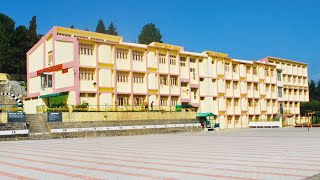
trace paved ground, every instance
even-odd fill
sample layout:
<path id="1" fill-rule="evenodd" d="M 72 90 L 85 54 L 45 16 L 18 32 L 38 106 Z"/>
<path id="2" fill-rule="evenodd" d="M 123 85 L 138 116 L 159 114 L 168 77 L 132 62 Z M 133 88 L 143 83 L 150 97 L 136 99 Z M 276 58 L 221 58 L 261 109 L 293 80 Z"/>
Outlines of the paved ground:
<path id="1" fill-rule="evenodd" d="M 282 129 L 239 129 L 215 132 L 135 136 L 96 138 L 70 139 L 6 142 L 0 142 L 0 179 L 130 179 L 194 179 L 198 180 L 206 179 L 302 179 L 320 173 L 320 128 L 313 128 L 309 132 L 304 128 L 284 128 Z"/>

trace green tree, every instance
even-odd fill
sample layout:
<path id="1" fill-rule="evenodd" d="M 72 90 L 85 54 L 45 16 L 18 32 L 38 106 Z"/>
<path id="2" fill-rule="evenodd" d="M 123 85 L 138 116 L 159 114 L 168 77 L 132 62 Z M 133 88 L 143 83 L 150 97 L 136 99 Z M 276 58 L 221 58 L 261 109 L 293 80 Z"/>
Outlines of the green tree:
<path id="1" fill-rule="evenodd" d="M 11 18 L 6 15 L 2 13 L 0 13 L 0 72 L 8 72 L 13 63 L 12 59 L 14 56 L 14 52 L 12 46 L 15 44 L 11 41 L 15 34 L 14 35 L 15 29 L 14 31 L 15 23 Z"/>
<path id="2" fill-rule="evenodd" d="M 28 29 L 24 26 L 18 26 L 15 30 L 15 35 L 12 39 L 14 45 L 13 49 L 14 53 L 14 57 L 13 59 L 14 63 L 12 68 L 13 70 L 12 74 L 13 73 L 17 73 L 19 76 L 19 80 L 23 80 L 23 75 L 27 74 L 26 73 L 26 53 L 29 49 L 28 34 Z"/>
<path id="3" fill-rule="evenodd" d="M 98 22 L 98 24 L 96 28 L 96 32 L 101 33 L 107 34 L 105 33 L 107 32 L 103 21 L 103 20 L 100 19 Z"/>
<path id="4" fill-rule="evenodd" d="M 116 30 L 116 28 L 113 23 L 114 22 L 111 22 L 106 32 L 106 34 L 113 35 L 119 36 L 118 35 L 118 34 Z"/>
<path id="5" fill-rule="evenodd" d="M 309 83 L 309 98 L 311 101 L 316 100 L 316 92 L 315 94 L 316 90 L 316 86 L 314 81 L 312 79 Z"/>
<path id="6" fill-rule="evenodd" d="M 76 27 L 73 25 L 71 25 L 70 28 L 73 29 Z"/>
<path id="7" fill-rule="evenodd" d="M 140 34 L 138 38 L 138 42 L 141 44 L 149 44 L 153 42 L 161 42 L 162 36 L 159 29 L 157 28 L 156 28 L 155 24 L 151 23 L 147 23 L 149 24 L 144 25 Z"/>
<path id="8" fill-rule="evenodd" d="M 36 16 L 33 16 L 30 22 L 29 29 L 29 33 L 28 33 L 30 44 L 30 49 L 37 41 L 38 43 L 39 38 L 37 32 L 37 21 Z"/>
<path id="9" fill-rule="evenodd" d="M 320 100 L 320 80 L 318 80 L 318 81 L 315 88 L 314 92 L 315 100 Z"/>

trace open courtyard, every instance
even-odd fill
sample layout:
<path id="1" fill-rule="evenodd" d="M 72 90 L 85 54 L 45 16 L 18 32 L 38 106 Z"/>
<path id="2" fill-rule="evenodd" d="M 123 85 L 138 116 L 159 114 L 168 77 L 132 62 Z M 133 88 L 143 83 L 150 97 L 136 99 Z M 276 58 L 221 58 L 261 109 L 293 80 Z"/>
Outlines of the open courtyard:
<path id="1" fill-rule="evenodd" d="M 0 142 L 0 179 L 198 179 L 303 179 L 320 173 L 320 144 L 318 140 L 320 136 L 320 128 L 311 128 L 309 132 L 304 128 L 283 128 L 279 129 L 237 129 L 214 132 L 130 136 L 65 139 Z"/>

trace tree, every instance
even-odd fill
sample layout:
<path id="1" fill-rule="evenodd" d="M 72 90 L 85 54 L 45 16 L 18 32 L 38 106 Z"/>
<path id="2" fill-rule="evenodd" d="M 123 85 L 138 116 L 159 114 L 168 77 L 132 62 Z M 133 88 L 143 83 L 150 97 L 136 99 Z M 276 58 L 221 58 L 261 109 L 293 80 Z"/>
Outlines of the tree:
<path id="1" fill-rule="evenodd" d="M 30 22 L 29 29 L 29 39 L 31 44 L 30 45 L 30 49 L 39 39 L 37 33 L 37 27 L 36 16 L 33 16 Z"/>
<path id="2" fill-rule="evenodd" d="M 71 25 L 70 28 L 73 29 L 76 27 L 73 25 Z"/>
<path id="3" fill-rule="evenodd" d="M 318 80 L 317 84 L 314 91 L 315 100 L 320 100 L 320 80 Z"/>
<path id="4" fill-rule="evenodd" d="M 12 40 L 14 45 L 13 50 L 15 55 L 13 59 L 14 63 L 12 66 L 13 70 L 12 74 L 13 73 L 17 73 L 19 75 L 19 79 L 22 80 L 24 78 L 21 76 L 26 74 L 26 53 L 29 49 L 28 34 L 28 29 L 24 26 L 18 26 L 15 30 L 15 35 Z"/>
<path id="5" fill-rule="evenodd" d="M 14 28 L 15 26 L 15 22 L 9 17 L 2 13 L 0 13 L 0 72 L 8 72 L 13 63 L 12 58 L 14 57 L 14 53 L 12 47 L 15 44 L 12 42 L 12 38 L 15 36 L 14 32 L 15 32 Z"/>
<path id="6" fill-rule="evenodd" d="M 116 28 L 113 23 L 112 20 L 109 26 L 107 32 L 106 30 L 106 34 L 113 35 L 119 36 L 118 35 L 118 34 L 116 30 Z"/>
<path id="7" fill-rule="evenodd" d="M 107 32 L 103 21 L 103 20 L 100 19 L 98 22 L 98 24 L 96 28 L 96 32 L 101 33 L 107 34 L 105 33 Z"/>
<path id="8" fill-rule="evenodd" d="M 316 86 L 314 81 L 312 79 L 309 83 L 309 97 L 311 101 L 316 100 L 316 95 L 315 90 L 316 92 Z"/>
<path id="9" fill-rule="evenodd" d="M 139 43 L 142 44 L 149 44 L 153 42 L 161 42 L 162 36 L 159 29 L 157 28 L 156 28 L 155 24 L 151 23 L 145 24 L 138 38 Z"/>

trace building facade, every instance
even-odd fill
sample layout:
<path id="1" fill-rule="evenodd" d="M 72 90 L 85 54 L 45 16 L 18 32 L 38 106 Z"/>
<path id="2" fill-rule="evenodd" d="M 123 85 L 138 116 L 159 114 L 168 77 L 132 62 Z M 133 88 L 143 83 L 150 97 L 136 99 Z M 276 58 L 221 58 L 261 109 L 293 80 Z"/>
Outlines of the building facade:
<path id="1" fill-rule="evenodd" d="M 61 27 L 53 27 L 27 54 L 27 97 L 25 101 L 25 112 L 30 113 L 36 113 L 36 106 L 50 106 L 59 100 L 68 105 L 79 105 L 85 102 L 97 108 L 109 107 L 118 108 L 129 105 L 133 109 L 153 104 L 153 109 L 174 110 L 176 105 L 189 104 L 196 108 L 198 112 L 211 112 L 218 115 L 222 128 L 246 127 L 249 121 L 257 119 L 271 119 L 280 113 L 289 113 L 298 118 L 300 117 L 300 102 L 308 101 L 308 81 L 307 64 L 279 58 L 269 57 L 256 61 L 241 60 L 230 58 L 227 54 L 209 51 L 199 53 L 185 51 L 183 47 L 155 42 L 147 45 L 123 42 L 121 37 Z"/>

